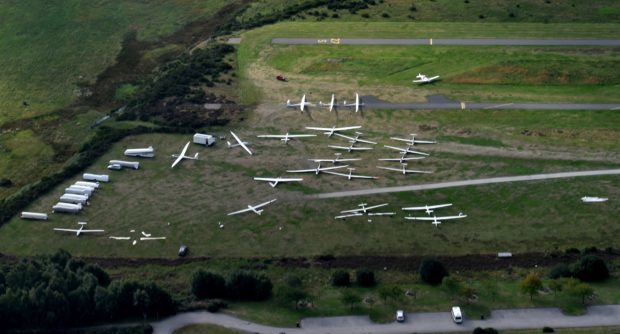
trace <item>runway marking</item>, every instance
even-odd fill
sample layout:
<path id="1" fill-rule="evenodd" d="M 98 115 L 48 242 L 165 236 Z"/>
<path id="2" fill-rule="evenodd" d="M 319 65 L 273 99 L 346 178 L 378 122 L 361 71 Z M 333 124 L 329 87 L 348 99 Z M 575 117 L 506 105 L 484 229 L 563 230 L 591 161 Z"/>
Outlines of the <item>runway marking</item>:
<path id="1" fill-rule="evenodd" d="M 331 38 L 330 41 L 331 44 L 340 44 L 340 38 Z"/>
<path id="2" fill-rule="evenodd" d="M 498 108 L 511 105 L 515 103 L 504 103 L 506 104 L 502 104 L 486 107 L 483 109 L 489 109 Z"/>
<path id="3" fill-rule="evenodd" d="M 433 41 L 431 37 L 429 40 L 429 45 L 433 45 Z"/>
<path id="4" fill-rule="evenodd" d="M 460 102 L 461 110 L 464 110 L 466 107 L 465 102 Z"/>

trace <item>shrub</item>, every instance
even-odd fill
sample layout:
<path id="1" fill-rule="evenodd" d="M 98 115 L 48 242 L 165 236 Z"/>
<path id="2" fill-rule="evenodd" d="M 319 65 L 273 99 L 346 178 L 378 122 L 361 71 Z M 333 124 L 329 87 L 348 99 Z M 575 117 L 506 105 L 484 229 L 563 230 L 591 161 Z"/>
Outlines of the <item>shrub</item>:
<path id="1" fill-rule="evenodd" d="M 214 299 L 209 301 L 206 307 L 207 311 L 213 313 L 217 313 L 220 309 L 224 309 L 228 307 L 228 305 L 225 301 L 218 299 Z"/>
<path id="2" fill-rule="evenodd" d="M 476 327 L 473 331 L 472 333 L 475 334 L 496 334 L 500 333 L 495 329 L 490 327 L 488 328 L 486 328 Z"/>
<path id="3" fill-rule="evenodd" d="M 271 296 L 273 286 L 269 278 L 263 275 L 250 272 L 238 271 L 234 271 L 230 276 L 226 284 L 227 295 L 232 299 L 257 301 L 269 299 Z"/>
<path id="4" fill-rule="evenodd" d="M 564 277 L 571 277 L 572 273 L 568 265 L 562 263 L 555 266 L 551 269 L 549 274 L 549 278 L 554 279 L 556 279 Z"/>
<path id="5" fill-rule="evenodd" d="M 602 281 L 606 280 L 609 276 L 609 270 L 604 260 L 599 257 L 592 255 L 587 255 L 581 258 L 579 263 L 576 267 L 574 272 L 574 276 L 579 279 L 583 281 L 591 282 Z"/>
<path id="6" fill-rule="evenodd" d="M 334 286 L 341 287 L 345 287 L 350 286 L 351 282 L 350 280 L 350 276 L 348 272 L 343 270 L 336 270 L 332 275 L 332 285 Z"/>
<path id="7" fill-rule="evenodd" d="M 223 277 L 217 274 L 201 270 L 197 270 L 192 276 L 191 287 L 191 291 L 194 296 L 199 299 L 214 298 L 220 298 L 226 296 L 226 288 L 225 281 Z"/>
<path id="8" fill-rule="evenodd" d="M 376 283 L 374 272 L 368 269 L 360 269 L 356 271 L 356 280 L 357 284 L 363 287 L 371 287 L 375 285 Z"/>
<path id="9" fill-rule="evenodd" d="M 545 333 L 551 333 L 555 332 L 553 328 L 546 326 L 544 328 L 543 326 L 542 332 Z"/>
<path id="10" fill-rule="evenodd" d="M 421 279 L 425 282 L 432 285 L 436 285 L 441 283 L 444 277 L 448 276 L 448 273 L 442 263 L 435 259 L 431 258 L 427 258 L 422 261 L 419 271 Z"/>

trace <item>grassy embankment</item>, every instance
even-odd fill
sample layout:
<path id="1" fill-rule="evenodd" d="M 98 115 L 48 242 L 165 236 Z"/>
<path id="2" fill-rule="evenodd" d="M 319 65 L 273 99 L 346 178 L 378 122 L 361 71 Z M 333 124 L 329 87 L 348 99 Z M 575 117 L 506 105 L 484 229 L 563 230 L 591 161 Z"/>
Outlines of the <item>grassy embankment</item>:
<path id="1" fill-rule="evenodd" d="M 138 41 L 153 41 L 181 29 L 188 23 L 200 18 L 207 18 L 223 5 L 221 1 L 153 1 L 146 3 L 139 1 L 110 2 L 106 1 L 93 1 L 89 2 L 67 1 L 34 6 L 29 2 L 15 2 L 0 4 L 0 40 L 0 68 L 4 69 L 0 75 L 0 126 L 3 130 L 0 136 L 0 175 L 12 181 L 14 186 L 10 188 L 0 188 L 0 200 L 19 190 L 21 186 L 58 171 L 66 160 L 92 135 L 89 125 L 110 110 L 93 110 L 88 106 L 77 106 L 81 95 L 88 92 L 79 88 L 94 84 L 98 75 L 114 63 L 122 47 L 123 38 L 130 32 L 136 32 Z M 173 53 L 178 53 L 184 46 L 171 44 L 159 49 L 143 53 L 137 63 L 141 66 Z M 122 100 L 127 98 L 135 86 L 124 85 L 117 97 Z"/>

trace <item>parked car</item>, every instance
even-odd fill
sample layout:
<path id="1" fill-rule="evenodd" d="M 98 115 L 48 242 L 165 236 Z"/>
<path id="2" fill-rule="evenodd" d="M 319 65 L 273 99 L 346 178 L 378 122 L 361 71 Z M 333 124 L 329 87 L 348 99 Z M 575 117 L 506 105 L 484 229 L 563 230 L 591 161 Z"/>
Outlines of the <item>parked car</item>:
<path id="1" fill-rule="evenodd" d="M 185 245 L 181 245 L 179 249 L 178 254 L 181 258 L 182 257 L 186 256 L 189 250 L 187 246 Z"/>
<path id="2" fill-rule="evenodd" d="M 453 306 L 451 312 L 452 319 L 455 323 L 460 324 L 463 322 L 463 319 L 461 310 L 459 306 Z"/>
<path id="3" fill-rule="evenodd" d="M 405 320 L 405 312 L 402 310 L 397 310 L 396 313 L 396 321 L 399 322 L 404 322 Z"/>
<path id="4" fill-rule="evenodd" d="M 287 81 L 287 79 L 281 75 L 278 75 L 276 78 L 277 80 L 285 82 Z"/>

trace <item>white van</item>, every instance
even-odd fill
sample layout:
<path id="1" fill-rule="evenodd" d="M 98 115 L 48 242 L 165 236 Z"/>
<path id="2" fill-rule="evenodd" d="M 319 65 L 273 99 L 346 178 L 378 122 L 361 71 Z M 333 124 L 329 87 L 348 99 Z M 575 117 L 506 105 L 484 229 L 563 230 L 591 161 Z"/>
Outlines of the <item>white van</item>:
<path id="1" fill-rule="evenodd" d="M 453 306 L 451 312 L 452 319 L 455 323 L 459 324 L 463 322 L 462 312 L 461 311 L 460 307 L 456 306 Z"/>

